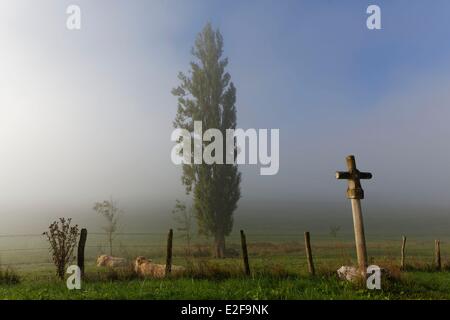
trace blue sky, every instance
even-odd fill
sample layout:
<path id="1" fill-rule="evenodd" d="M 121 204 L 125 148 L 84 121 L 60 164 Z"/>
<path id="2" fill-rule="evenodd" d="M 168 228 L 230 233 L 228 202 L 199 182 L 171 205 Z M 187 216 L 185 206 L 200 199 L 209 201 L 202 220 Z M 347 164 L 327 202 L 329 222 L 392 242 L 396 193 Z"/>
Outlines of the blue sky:
<path id="1" fill-rule="evenodd" d="M 333 202 L 346 209 L 345 184 L 334 180 L 334 171 L 345 167 L 345 155 L 354 153 L 362 169 L 374 171 L 374 180 L 366 183 L 368 208 L 389 204 L 394 207 L 423 206 L 450 210 L 447 187 L 450 176 L 449 120 L 450 52 L 450 3 L 446 1 L 183 1 L 39 1 L 11 0 L 0 3 L 0 142 L 4 149 L 0 209 L 15 227 L 19 228 L 25 216 L 53 217 L 62 211 L 79 212 L 80 219 L 92 215 L 92 202 L 115 196 L 131 215 L 145 212 L 151 216 L 171 211 L 175 198 L 183 197 L 179 168 L 170 163 L 172 121 L 176 111 L 176 100 L 169 92 L 177 83 L 177 72 L 189 70 L 190 50 L 197 34 L 208 20 L 223 33 L 230 74 L 237 88 L 238 126 L 242 128 L 280 128 L 280 173 L 272 177 L 260 177 L 258 168 L 244 166 L 241 206 L 248 208 L 283 202 L 295 207 L 304 202 Z M 69 4 L 78 4 L 82 11 L 82 30 L 67 31 L 65 10 Z M 370 3 L 381 6 L 382 31 L 366 29 L 366 8 Z"/>

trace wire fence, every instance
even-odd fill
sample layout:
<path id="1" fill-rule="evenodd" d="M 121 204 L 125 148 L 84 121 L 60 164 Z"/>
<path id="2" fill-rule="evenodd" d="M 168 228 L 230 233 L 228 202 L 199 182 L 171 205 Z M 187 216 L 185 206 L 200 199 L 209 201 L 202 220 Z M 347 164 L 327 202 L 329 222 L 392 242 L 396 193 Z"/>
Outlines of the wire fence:
<path id="1" fill-rule="evenodd" d="M 47 239 L 41 234 L 0 234 L 0 266 L 9 266 L 18 267 L 51 265 L 51 260 Z M 113 248 L 113 255 L 123 257 L 132 260 L 138 256 L 145 256 L 163 262 L 166 252 L 167 233 L 146 232 L 126 233 L 121 232 L 114 235 Z M 276 255 L 292 256 L 299 258 L 303 258 L 305 254 L 302 232 L 296 233 L 247 233 L 247 241 L 250 256 L 263 257 L 272 257 Z M 354 258 L 354 243 L 352 234 L 341 234 L 337 236 L 332 236 L 328 234 L 313 234 L 311 236 L 313 252 L 318 259 L 332 259 L 338 257 L 349 259 Z M 186 257 L 188 251 L 190 257 L 211 257 L 213 250 L 213 239 L 193 237 L 189 247 L 183 234 L 175 232 L 173 243 L 174 259 Z M 399 259 L 402 235 L 396 236 L 377 235 L 367 238 L 368 249 L 370 257 L 385 257 L 389 259 Z M 428 262 L 433 261 L 434 249 L 434 242 L 433 237 L 425 236 L 408 237 L 407 253 L 410 259 Z M 88 231 L 88 235 L 85 250 L 86 260 L 93 263 L 100 254 L 109 254 L 110 250 L 106 233 Z M 240 257 L 240 237 L 238 233 L 233 233 L 227 239 L 227 245 L 228 255 L 232 257 Z M 441 249 L 444 261 L 447 261 L 447 255 L 450 251 L 450 239 L 441 238 Z"/>

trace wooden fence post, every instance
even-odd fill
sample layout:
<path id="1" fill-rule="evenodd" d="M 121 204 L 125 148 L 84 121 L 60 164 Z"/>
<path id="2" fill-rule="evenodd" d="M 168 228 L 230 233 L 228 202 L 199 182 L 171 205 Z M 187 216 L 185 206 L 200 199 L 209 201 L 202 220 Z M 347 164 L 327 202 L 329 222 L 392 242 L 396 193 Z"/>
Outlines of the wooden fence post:
<path id="1" fill-rule="evenodd" d="M 172 251 L 173 235 L 173 231 L 171 228 L 168 234 L 167 244 L 167 248 L 166 263 L 165 274 L 166 276 L 170 275 L 171 271 L 172 263 Z"/>
<path id="2" fill-rule="evenodd" d="M 405 268 L 405 253 L 406 241 L 406 237 L 404 236 L 402 236 L 402 240 L 401 255 L 401 270 L 404 270 Z"/>
<path id="3" fill-rule="evenodd" d="M 248 255 L 246 240 L 246 238 L 245 234 L 243 230 L 240 231 L 241 239 L 241 244 L 242 248 L 243 260 L 245 271 L 245 273 L 248 277 L 251 274 L 250 269 Z"/>
<path id="4" fill-rule="evenodd" d="M 78 245 L 77 260 L 77 264 L 81 271 L 82 278 L 84 276 L 85 256 L 84 257 L 85 246 L 87 238 L 87 229 L 83 228 L 80 233 L 80 237 Z"/>
<path id="5" fill-rule="evenodd" d="M 309 273 L 314 276 L 315 274 L 315 269 L 314 267 L 312 254 L 310 240 L 310 234 L 309 232 L 305 232 L 304 235 L 305 241 L 306 259 L 307 257 L 308 269 Z"/>
<path id="6" fill-rule="evenodd" d="M 435 240 L 435 259 L 436 269 L 440 271 L 441 269 L 441 262 L 440 245 L 440 240 Z"/>

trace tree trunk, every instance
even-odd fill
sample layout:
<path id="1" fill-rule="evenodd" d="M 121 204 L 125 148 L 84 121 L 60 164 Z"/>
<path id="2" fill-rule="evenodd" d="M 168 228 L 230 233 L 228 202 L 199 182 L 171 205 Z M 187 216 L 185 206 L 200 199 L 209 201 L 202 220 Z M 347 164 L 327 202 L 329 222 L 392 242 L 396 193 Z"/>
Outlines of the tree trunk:
<path id="1" fill-rule="evenodd" d="M 219 229 L 216 233 L 215 238 L 215 257 L 218 258 L 224 258 L 225 256 L 225 237 L 224 233 L 220 230 Z"/>

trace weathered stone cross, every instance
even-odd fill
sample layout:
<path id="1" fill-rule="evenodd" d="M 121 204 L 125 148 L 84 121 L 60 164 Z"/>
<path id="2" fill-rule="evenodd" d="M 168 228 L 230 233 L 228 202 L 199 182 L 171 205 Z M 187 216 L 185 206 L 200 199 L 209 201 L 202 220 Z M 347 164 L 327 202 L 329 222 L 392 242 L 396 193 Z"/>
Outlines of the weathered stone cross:
<path id="1" fill-rule="evenodd" d="M 352 154 L 346 158 L 348 172 L 336 172 L 336 179 L 344 179 L 348 180 L 347 198 L 351 199 L 355 237 L 358 264 L 361 272 L 366 272 L 367 265 L 367 252 L 364 231 L 364 227 L 361 209 L 360 199 L 364 199 L 364 192 L 361 186 L 360 179 L 372 179 L 372 174 L 368 172 L 360 172 L 356 167 L 355 158 Z"/>

